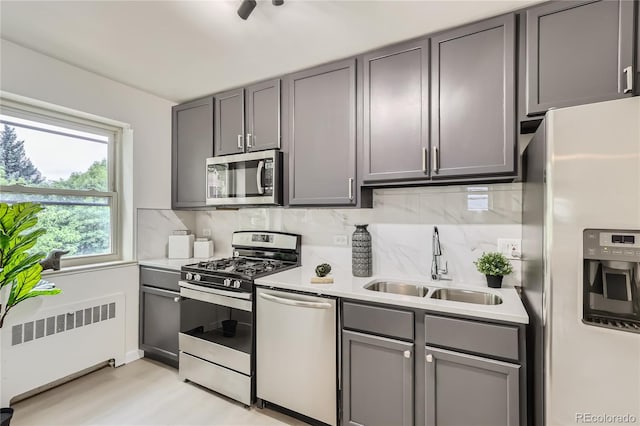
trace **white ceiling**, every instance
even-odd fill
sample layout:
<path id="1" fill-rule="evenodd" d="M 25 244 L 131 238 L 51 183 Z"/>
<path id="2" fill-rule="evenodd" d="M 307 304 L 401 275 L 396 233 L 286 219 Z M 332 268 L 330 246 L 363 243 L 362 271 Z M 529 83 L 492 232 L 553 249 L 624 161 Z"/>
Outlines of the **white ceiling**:
<path id="1" fill-rule="evenodd" d="M 286 0 L 283 6 L 275 7 L 268 1 L 260 1 L 248 20 L 244 21 L 235 14 L 242 0 L 188 1 L 19 1 L 1 0 L 0 5 L 0 36 L 5 39 L 115 80 L 176 102 L 180 102 L 362 52 L 388 44 L 527 6 L 541 0 L 457 1 L 330 1 Z"/>

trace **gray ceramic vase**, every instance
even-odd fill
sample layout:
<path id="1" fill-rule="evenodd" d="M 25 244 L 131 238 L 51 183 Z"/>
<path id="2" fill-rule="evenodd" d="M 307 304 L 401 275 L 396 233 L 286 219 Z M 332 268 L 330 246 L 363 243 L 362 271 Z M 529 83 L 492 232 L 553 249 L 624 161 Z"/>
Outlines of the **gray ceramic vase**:
<path id="1" fill-rule="evenodd" d="M 352 275 L 358 277 L 368 277 L 372 276 L 372 247 L 371 236 L 367 229 L 368 225 L 355 225 L 356 229 L 352 236 Z"/>

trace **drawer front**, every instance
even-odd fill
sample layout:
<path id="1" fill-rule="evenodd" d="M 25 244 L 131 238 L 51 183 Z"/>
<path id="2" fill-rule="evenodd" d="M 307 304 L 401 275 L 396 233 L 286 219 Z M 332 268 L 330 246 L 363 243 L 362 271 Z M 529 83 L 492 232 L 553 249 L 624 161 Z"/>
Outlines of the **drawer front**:
<path id="1" fill-rule="evenodd" d="M 248 375 L 250 374 L 250 354 L 246 353 L 221 345 L 212 342 L 199 339 L 183 333 L 179 333 L 179 349 L 181 351 L 232 369 Z"/>
<path id="2" fill-rule="evenodd" d="M 446 347 L 518 361 L 519 357 L 518 327 L 477 322 L 431 315 L 425 315 L 425 333 L 426 343 Z"/>
<path id="3" fill-rule="evenodd" d="M 388 336 L 414 341 L 414 314 L 411 312 L 347 302 L 343 302 L 343 324 L 344 328 Z"/>
<path id="4" fill-rule="evenodd" d="M 146 267 L 140 267 L 140 284 L 175 291 L 180 291 L 178 283 L 180 279 L 180 272 Z"/>
<path id="5" fill-rule="evenodd" d="M 239 373 L 216 365 L 201 359 L 194 357 L 180 351 L 179 360 L 179 375 L 180 379 L 194 382 L 239 401 L 247 405 L 251 404 L 251 377 Z"/>

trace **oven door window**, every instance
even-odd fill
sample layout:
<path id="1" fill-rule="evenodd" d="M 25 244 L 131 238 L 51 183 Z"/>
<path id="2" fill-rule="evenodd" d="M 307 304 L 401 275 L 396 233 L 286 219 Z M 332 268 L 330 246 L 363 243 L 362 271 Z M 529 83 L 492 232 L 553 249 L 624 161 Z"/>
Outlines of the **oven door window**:
<path id="1" fill-rule="evenodd" d="M 252 313 L 242 310 L 192 299 L 187 299 L 189 303 L 181 311 L 181 321 L 180 328 L 182 333 L 202 341 L 225 347 L 251 355 L 252 341 Z"/>
<path id="2" fill-rule="evenodd" d="M 268 159 L 264 160 L 252 160 L 222 164 L 210 164 L 207 168 L 207 176 L 208 198 L 247 198 L 262 197 L 272 195 L 273 187 L 271 183 L 272 165 L 272 160 Z"/>

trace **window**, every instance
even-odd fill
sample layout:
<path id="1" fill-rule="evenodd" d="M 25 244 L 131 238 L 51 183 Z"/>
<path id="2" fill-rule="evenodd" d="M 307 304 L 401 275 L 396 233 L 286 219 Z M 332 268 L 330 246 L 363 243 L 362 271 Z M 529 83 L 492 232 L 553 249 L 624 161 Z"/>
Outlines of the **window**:
<path id="1" fill-rule="evenodd" d="M 0 110 L 0 202 L 32 201 L 41 203 L 44 208 L 39 217 L 39 226 L 48 231 L 33 249 L 48 252 L 53 249 L 61 249 L 70 251 L 64 258 L 66 266 L 102 262 L 120 259 L 118 231 L 118 187 L 116 155 L 123 129 L 112 125 L 60 112 L 9 101 L 3 98 Z"/>

